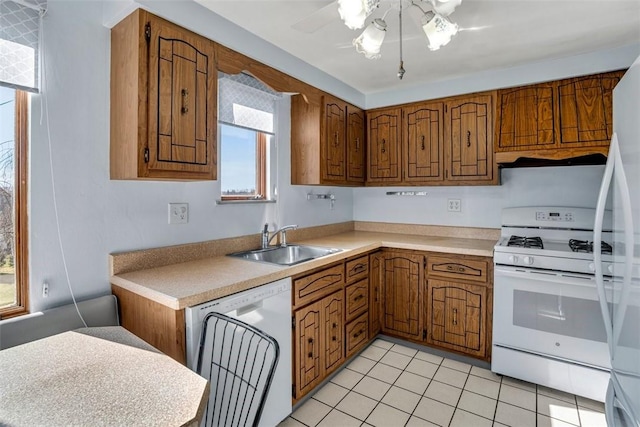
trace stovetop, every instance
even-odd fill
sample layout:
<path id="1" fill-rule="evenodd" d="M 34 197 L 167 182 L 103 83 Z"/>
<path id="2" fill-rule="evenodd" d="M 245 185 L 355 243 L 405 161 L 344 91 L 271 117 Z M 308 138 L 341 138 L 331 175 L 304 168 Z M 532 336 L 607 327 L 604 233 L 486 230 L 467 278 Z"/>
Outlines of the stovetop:
<path id="1" fill-rule="evenodd" d="M 527 207 L 523 208 L 507 208 L 503 210 L 502 219 L 501 237 L 494 249 L 494 263 L 518 267 L 536 268 L 554 271 L 565 271 L 592 274 L 595 269 L 593 262 L 593 230 L 596 210 L 583 208 L 537 207 Z M 602 258 L 605 263 L 612 263 L 612 236 L 610 230 L 602 233 Z"/>

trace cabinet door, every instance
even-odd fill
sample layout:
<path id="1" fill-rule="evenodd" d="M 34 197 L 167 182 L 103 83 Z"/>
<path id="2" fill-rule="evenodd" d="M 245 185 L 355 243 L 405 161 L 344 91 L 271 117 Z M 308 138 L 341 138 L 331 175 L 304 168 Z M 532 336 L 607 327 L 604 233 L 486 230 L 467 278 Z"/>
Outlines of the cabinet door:
<path id="1" fill-rule="evenodd" d="M 323 333 L 324 341 L 323 345 L 324 355 L 323 359 L 325 372 L 325 375 L 330 373 L 341 365 L 344 358 L 344 325 L 344 295 L 343 291 L 338 291 L 320 301 L 322 312 Z"/>
<path id="2" fill-rule="evenodd" d="M 325 97 L 321 142 L 323 146 L 323 155 L 321 170 L 323 179 L 329 181 L 345 181 L 346 175 L 346 163 L 345 161 L 346 149 L 345 139 L 346 135 L 345 129 L 346 117 L 346 103 L 329 97 Z"/>
<path id="3" fill-rule="evenodd" d="M 556 145 L 554 122 L 554 101 L 555 83 L 551 82 L 530 86 L 500 90 L 498 94 L 497 107 L 495 152 L 503 152 L 525 150 L 535 150 L 552 148 Z"/>
<path id="4" fill-rule="evenodd" d="M 348 105 L 347 110 L 348 114 L 347 125 L 347 181 L 359 183 L 363 183 L 365 179 L 365 114 L 362 110 Z"/>
<path id="5" fill-rule="evenodd" d="M 381 329 L 380 315 L 381 313 L 381 285 L 384 278 L 384 254 L 381 252 L 380 252 L 369 255 L 369 306 L 368 310 L 369 314 L 369 339 L 371 339 L 379 333 Z"/>
<path id="6" fill-rule="evenodd" d="M 439 181 L 443 179 L 443 137 L 444 133 L 443 108 L 443 103 L 431 103 L 418 105 L 403 109 L 403 122 L 405 131 L 404 180 L 410 182 L 420 182 Z"/>
<path id="7" fill-rule="evenodd" d="M 421 328 L 423 323 L 422 315 L 423 303 L 424 256 L 384 251 L 384 279 L 382 283 L 383 315 L 382 330 L 393 335 L 414 339 L 420 339 L 422 334 Z"/>
<path id="8" fill-rule="evenodd" d="M 497 181 L 497 173 L 493 157 L 493 112 L 495 95 L 480 95 L 472 97 L 456 98 L 447 102 L 445 112 L 445 142 L 446 164 L 445 179 L 452 181 L 482 182 L 489 181 Z"/>
<path id="9" fill-rule="evenodd" d="M 323 377 L 323 372 L 321 359 L 322 351 L 321 345 L 322 327 L 321 313 L 323 312 L 323 307 L 320 302 L 316 302 L 302 309 L 296 311 L 294 315 L 295 328 L 294 333 L 294 364 L 295 398 L 300 398 L 318 384 L 320 383 Z"/>
<path id="10" fill-rule="evenodd" d="M 401 182 L 401 166 L 400 162 L 401 156 L 401 109 L 390 109 L 377 111 L 369 114 L 367 118 L 368 126 L 368 148 L 367 152 L 368 160 L 368 172 L 367 180 L 373 182 Z"/>
<path id="11" fill-rule="evenodd" d="M 612 91 L 623 74 L 622 71 L 591 76 L 564 80 L 558 83 L 559 110 L 560 147 L 573 147 L 596 146 L 601 145 L 608 146 L 612 135 L 613 114 L 612 107 Z"/>
<path id="12" fill-rule="evenodd" d="M 428 318 L 426 323 L 429 330 L 426 343 L 463 352 L 473 356 L 486 357 L 485 347 L 487 328 L 486 320 L 487 306 L 487 288 L 483 286 L 457 283 L 430 279 L 427 284 L 428 302 Z"/>
<path id="13" fill-rule="evenodd" d="M 141 158 L 145 160 L 142 169 L 147 169 L 150 177 L 197 177 L 216 179 L 216 158 L 217 72 L 215 66 L 215 51 L 213 42 L 182 29 L 161 19 L 150 16 L 149 26 L 150 30 L 148 76 L 148 144 Z"/>

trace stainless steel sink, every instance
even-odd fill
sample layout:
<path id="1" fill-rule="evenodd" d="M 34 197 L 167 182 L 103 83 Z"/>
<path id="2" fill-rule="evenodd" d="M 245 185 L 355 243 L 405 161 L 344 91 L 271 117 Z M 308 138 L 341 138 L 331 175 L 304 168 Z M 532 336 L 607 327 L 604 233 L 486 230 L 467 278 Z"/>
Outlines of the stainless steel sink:
<path id="1" fill-rule="evenodd" d="M 227 255 L 230 256 L 257 262 L 262 262 L 280 265 L 293 265 L 339 252 L 341 249 L 302 245 L 301 245 L 288 245 L 284 247 L 271 247 L 264 249 L 259 249 L 234 253 Z"/>

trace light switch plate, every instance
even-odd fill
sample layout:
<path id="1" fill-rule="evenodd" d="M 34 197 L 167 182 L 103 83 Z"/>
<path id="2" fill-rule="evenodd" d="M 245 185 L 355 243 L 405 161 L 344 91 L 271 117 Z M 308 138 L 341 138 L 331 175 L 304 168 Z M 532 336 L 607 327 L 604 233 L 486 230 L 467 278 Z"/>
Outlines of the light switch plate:
<path id="1" fill-rule="evenodd" d="M 189 211 L 188 203 L 169 203 L 168 216 L 168 224 L 184 224 L 188 223 Z"/>

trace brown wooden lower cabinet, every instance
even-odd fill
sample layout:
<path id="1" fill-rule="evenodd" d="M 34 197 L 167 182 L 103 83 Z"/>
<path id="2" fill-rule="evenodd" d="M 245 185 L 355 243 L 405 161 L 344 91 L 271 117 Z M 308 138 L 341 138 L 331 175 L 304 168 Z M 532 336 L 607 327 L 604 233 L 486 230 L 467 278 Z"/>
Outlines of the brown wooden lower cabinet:
<path id="1" fill-rule="evenodd" d="M 429 316 L 426 323 L 427 329 L 426 342 L 431 345 L 447 348 L 479 357 L 485 357 L 485 349 L 487 298 L 487 290 L 485 286 L 465 284 L 439 280 L 429 280 L 427 284 L 427 304 Z"/>
<path id="2" fill-rule="evenodd" d="M 382 332 L 396 336 L 415 340 L 419 340 L 422 335 L 424 290 L 423 286 L 424 278 L 425 260 L 424 256 L 416 253 L 398 252 L 384 250 L 384 277 L 382 283 Z"/>

